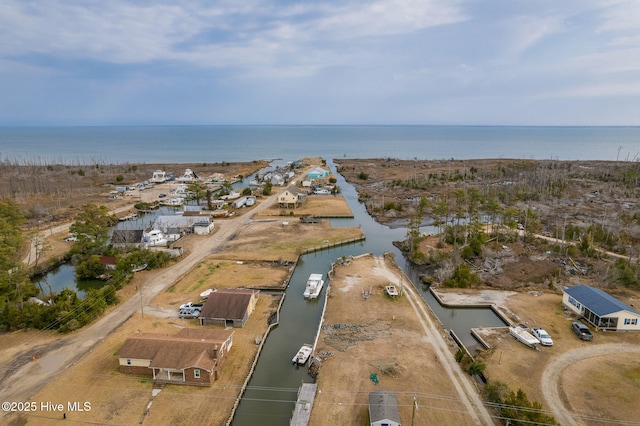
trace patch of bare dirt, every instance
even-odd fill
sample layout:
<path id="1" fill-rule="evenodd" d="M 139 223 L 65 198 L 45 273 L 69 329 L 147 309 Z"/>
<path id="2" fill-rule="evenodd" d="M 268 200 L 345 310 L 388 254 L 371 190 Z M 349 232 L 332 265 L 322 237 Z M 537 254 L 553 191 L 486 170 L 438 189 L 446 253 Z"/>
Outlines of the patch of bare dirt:
<path id="1" fill-rule="evenodd" d="M 396 393 L 403 423 L 428 424 L 473 424 L 474 420 L 460 392 L 464 393 L 458 380 L 468 380 L 464 373 L 456 371 L 453 379 L 444 365 L 453 361 L 455 346 L 445 333 L 433 324 L 427 311 L 422 311 L 415 306 L 425 303 L 409 288 L 401 296 L 394 299 L 385 294 L 384 287 L 390 284 L 397 285 L 400 280 L 399 269 L 388 259 L 381 261 L 378 257 L 362 256 L 335 268 L 335 274 L 330 278 L 326 309 L 315 353 L 323 360 L 317 380 L 318 388 L 309 425 L 325 425 L 329 419 L 340 419 L 340 424 L 365 424 L 368 420 L 368 392 L 383 389 Z M 419 408 L 413 412 L 414 402 Z"/>

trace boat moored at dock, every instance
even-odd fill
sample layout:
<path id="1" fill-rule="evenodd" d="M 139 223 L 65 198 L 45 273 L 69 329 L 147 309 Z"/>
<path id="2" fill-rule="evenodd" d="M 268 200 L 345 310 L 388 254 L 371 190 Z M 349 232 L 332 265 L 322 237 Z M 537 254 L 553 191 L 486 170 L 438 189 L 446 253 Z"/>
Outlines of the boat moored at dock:
<path id="1" fill-rule="evenodd" d="M 312 345 L 308 344 L 303 344 L 299 350 L 293 358 L 292 361 L 294 365 L 302 365 L 306 364 L 311 355 L 313 349 Z"/>
<path id="2" fill-rule="evenodd" d="M 322 274 L 311 274 L 307 281 L 305 290 L 303 294 L 305 298 L 313 299 L 317 298 L 321 291 L 324 283 L 323 276 Z"/>

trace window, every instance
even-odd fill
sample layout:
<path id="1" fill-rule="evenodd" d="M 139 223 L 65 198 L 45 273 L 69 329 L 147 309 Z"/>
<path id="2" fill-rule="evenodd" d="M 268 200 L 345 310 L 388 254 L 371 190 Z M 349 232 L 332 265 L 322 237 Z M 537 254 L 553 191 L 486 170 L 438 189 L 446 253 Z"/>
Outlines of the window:
<path id="1" fill-rule="evenodd" d="M 200 372 L 200 370 L 198 369 L 194 369 L 194 378 L 199 379 L 201 377 Z"/>
<path id="2" fill-rule="evenodd" d="M 624 321 L 624 325 L 637 325 L 637 321 L 639 320 L 635 319 L 625 318 Z"/>
<path id="3" fill-rule="evenodd" d="M 126 362 L 126 364 L 130 366 L 131 364 L 132 366 L 132 362 L 131 359 L 127 359 Z"/>

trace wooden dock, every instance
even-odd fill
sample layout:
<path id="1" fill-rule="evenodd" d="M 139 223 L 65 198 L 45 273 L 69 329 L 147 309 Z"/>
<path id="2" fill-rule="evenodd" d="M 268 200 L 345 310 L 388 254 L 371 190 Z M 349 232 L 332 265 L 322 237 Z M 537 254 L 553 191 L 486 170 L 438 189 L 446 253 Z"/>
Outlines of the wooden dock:
<path id="1" fill-rule="evenodd" d="M 290 423 L 290 426 L 304 426 L 308 425 L 313 404 L 316 395 L 317 385 L 313 383 L 303 383 L 299 389 L 296 403 Z"/>

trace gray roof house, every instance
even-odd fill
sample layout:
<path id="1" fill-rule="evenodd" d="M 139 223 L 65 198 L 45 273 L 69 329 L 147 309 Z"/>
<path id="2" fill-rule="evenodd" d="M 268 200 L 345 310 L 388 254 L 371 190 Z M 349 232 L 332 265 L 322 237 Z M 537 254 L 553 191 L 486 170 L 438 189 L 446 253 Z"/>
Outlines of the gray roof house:
<path id="1" fill-rule="evenodd" d="M 598 329 L 604 331 L 640 331 L 640 313 L 607 293 L 599 289 L 585 285 L 579 285 L 564 289 L 562 302 L 566 308 L 584 319 Z"/>
<path id="2" fill-rule="evenodd" d="M 401 422 L 396 395 L 391 392 L 383 390 L 369 392 L 369 408 L 370 426 L 400 426 Z"/>

